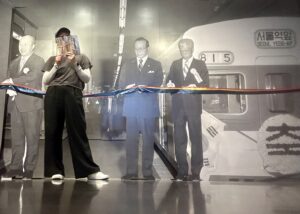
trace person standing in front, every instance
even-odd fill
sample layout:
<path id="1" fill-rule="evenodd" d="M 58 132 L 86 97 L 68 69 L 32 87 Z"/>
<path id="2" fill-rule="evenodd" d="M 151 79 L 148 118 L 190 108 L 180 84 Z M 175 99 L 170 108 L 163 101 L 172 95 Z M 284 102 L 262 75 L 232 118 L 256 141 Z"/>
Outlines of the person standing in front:
<path id="1" fill-rule="evenodd" d="M 200 172 L 203 165 L 202 137 L 201 124 L 202 102 L 202 96 L 198 94 L 172 94 L 172 117 L 174 125 L 175 154 L 178 166 L 178 173 L 176 179 L 186 181 L 191 180 L 200 181 Z M 193 58 L 194 44 L 192 39 L 181 39 L 178 44 L 179 50 L 182 58 L 173 62 L 166 80 L 167 87 L 209 87 L 209 77 L 207 68 L 205 62 Z M 187 140 L 186 124 L 188 125 L 189 135 L 191 143 L 191 167 L 192 177 L 188 176 L 188 172 L 187 151 L 186 153 L 188 138 Z"/>
<path id="2" fill-rule="evenodd" d="M 89 179 L 104 180 L 109 178 L 109 176 L 101 172 L 99 167 L 93 160 L 86 132 L 86 125 L 85 116 L 82 99 L 83 95 L 82 92 L 85 83 L 89 82 L 90 78 L 90 70 L 92 66 L 87 56 L 83 54 L 76 55 L 69 51 L 66 56 L 60 55 L 50 57 L 43 68 L 44 74 L 43 81 L 48 87 L 46 92 L 44 104 L 45 114 L 45 148 L 44 171 L 45 177 L 49 177 L 60 180 L 64 179 L 64 171 L 62 147 L 62 137 L 65 120 L 71 152 L 75 175 L 76 179 L 86 177 Z M 55 34 L 55 38 L 70 36 L 70 30 L 64 27 Z"/>
<path id="3" fill-rule="evenodd" d="M 142 167 L 143 179 L 150 180 L 155 180 L 152 170 L 154 151 L 154 143 L 155 139 L 154 135 L 156 118 L 159 117 L 159 111 L 158 98 L 157 94 L 147 93 L 134 93 L 125 95 L 123 109 L 123 114 L 126 118 L 126 130 L 127 134 L 126 147 L 126 157 L 127 165 L 126 174 L 121 179 L 128 180 L 138 179 L 138 156 L 139 134 L 141 132 L 143 140 L 142 155 Z M 135 53 L 136 57 L 127 61 L 122 67 L 119 82 L 119 88 L 130 88 L 138 86 L 161 86 L 163 79 L 163 75 L 161 63 L 153 59 L 148 56 L 149 48 L 149 41 L 142 37 L 136 39 L 134 45 Z"/>
<path id="4" fill-rule="evenodd" d="M 31 179 L 38 160 L 38 151 L 40 136 L 40 131 L 42 119 L 43 100 L 42 96 L 34 96 L 17 93 L 12 90 L 7 90 L 7 94 L 11 97 L 12 104 L 11 115 L 11 129 L 12 151 L 12 158 L 7 173 L 3 176 L 10 178 L 20 178 Z M 11 62 L 8 71 L 10 78 L 3 82 L 6 83 L 17 84 L 40 90 L 42 86 L 42 75 L 41 71 L 44 65 L 44 59 L 34 53 L 35 45 L 35 38 L 30 35 L 24 35 L 19 42 L 19 48 L 20 56 Z"/>

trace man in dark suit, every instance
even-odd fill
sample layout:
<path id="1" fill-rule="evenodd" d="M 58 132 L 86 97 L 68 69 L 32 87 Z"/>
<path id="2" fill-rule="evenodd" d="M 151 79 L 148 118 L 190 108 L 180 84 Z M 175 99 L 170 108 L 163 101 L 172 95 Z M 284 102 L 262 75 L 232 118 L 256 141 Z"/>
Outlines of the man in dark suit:
<path id="1" fill-rule="evenodd" d="M 191 171 L 192 173 L 191 180 L 200 180 L 199 176 L 203 163 L 202 138 L 201 123 L 202 103 L 202 99 L 201 95 L 193 94 L 174 94 L 172 97 L 172 116 L 174 124 L 175 153 L 178 165 L 178 173 L 176 179 L 181 180 L 189 180 L 188 171 L 188 165 L 186 152 L 187 146 L 187 141 L 186 124 L 188 124 L 189 134 L 191 145 Z M 168 87 L 208 87 L 209 83 L 209 78 L 207 68 L 204 62 L 193 57 L 194 42 L 190 39 L 181 39 L 178 45 L 182 58 L 173 62 L 166 80 Z"/>
<path id="2" fill-rule="evenodd" d="M 40 131 L 42 116 L 43 101 L 42 97 L 37 97 L 25 95 L 11 90 L 6 91 L 12 98 L 11 121 L 12 157 L 8 172 L 5 176 L 14 178 L 19 177 L 31 178 L 37 162 L 38 154 L 38 147 L 40 136 Z M 19 42 L 19 51 L 21 55 L 11 62 L 8 72 L 9 78 L 3 82 L 17 84 L 40 90 L 42 86 L 42 75 L 41 71 L 45 61 L 39 56 L 33 53 L 35 46 L 35 39 L 31 36 L 28 35 L 21 38 Z M 25 161 L 23 165 L 23 158 L 25 151 L 25 146 L 27 147 L 25 157 Z"/>
<path id="3" fill-rule="evenodd" d="M 123 114 L 126 118 L 126 127 L 127 135 L 126 148 L 127 170 L 127 174 L 121 178 L 129 180 L 138 178 L 138 153 L 139 133 L 141 133 L 143 137 L 142 168 L 144 179 L 153 180 L 155 179 L 152 173 L 152 168 L 154 152 L 154 146 L 155 118 L 159 117 L 159 111 L 158 98 L 157 94 L 147 93 L 134 93 L 125 95 L 123 109 Z M 119 88 L 129 88 L 137 86 L 159 86 L 162 84 L 163 76 L 161 63 L 149 57 L 148 54 L 149 42 L 144 38 L 137 38 L 134 44 L 136 57 L 126 62 L 122 68 L 119 83 Z"/>

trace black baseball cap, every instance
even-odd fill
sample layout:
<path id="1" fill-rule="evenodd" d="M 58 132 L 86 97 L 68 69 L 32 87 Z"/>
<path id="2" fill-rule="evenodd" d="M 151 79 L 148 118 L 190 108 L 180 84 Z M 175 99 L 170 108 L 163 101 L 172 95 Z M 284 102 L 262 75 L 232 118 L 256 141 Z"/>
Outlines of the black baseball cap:
<path id="1" fill-rule="evenodd" d="M 55 34 L 55 38 L 58 38 L 61 34 L 66 33 L 64 34 L 70 35 L 71 33 L 71 32 L 68 28 L 64 27 L 60 28 Z"/>

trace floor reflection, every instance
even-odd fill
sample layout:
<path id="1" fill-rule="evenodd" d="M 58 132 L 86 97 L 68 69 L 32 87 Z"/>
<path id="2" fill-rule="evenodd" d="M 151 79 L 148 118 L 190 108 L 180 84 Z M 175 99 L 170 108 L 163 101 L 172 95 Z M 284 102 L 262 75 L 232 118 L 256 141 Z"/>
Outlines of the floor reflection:
<path id="1" fill-rule="evenodd" d="M 300 181 L 257 183 L 239 183 L 229 182 L 225 183 L 193 182 L 174 182 L 167 180 L 163 180 L 154 182 L 146 181 L 128 181 L 126 182 L 118 180 L 104 181 L 92 181 L 68 179 L 61 182 L 53 182 L 50 180 L 25 180 L 0 181 L 0 214 L 10 213 L 27 214 L 41 213 L 50 214 L 69 213 L 73 214 L 82 213 L 110 213 L 147 214 L 160 213 L 164 214 L 225 213 L 260 213 L 265 214 L 274 213 L 278 214 L 295 213 L 300 213 Z"/>

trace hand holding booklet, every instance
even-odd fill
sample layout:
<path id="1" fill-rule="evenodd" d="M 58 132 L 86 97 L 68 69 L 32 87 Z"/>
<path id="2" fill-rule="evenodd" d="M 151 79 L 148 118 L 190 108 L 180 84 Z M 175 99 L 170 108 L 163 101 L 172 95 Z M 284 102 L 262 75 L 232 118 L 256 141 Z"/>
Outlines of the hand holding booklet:
<path id="1" fill-rule="evenodd" d="M 69 35 L 71 36 L 65 36 L 56 38 L 57 53 L 56 55 L 66 56 L 68 52 L 69 53 L 73 53 L 75 55 L 79 55 L 80 53 L 80 48 L 79 44 L 78 37 L 74 35 Z"/>

